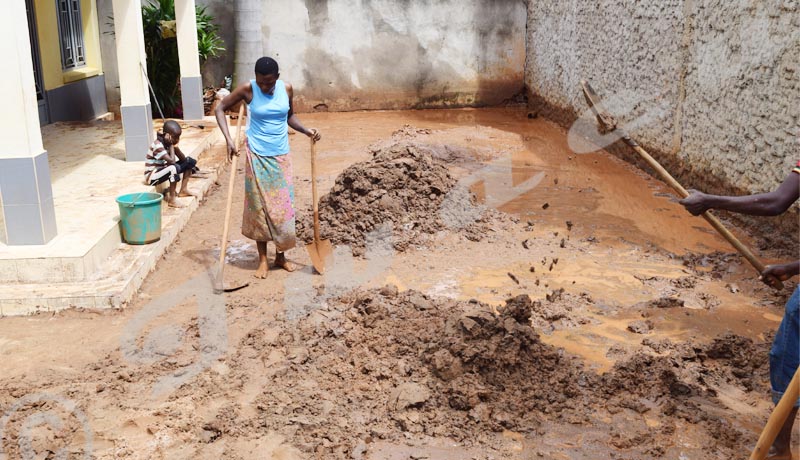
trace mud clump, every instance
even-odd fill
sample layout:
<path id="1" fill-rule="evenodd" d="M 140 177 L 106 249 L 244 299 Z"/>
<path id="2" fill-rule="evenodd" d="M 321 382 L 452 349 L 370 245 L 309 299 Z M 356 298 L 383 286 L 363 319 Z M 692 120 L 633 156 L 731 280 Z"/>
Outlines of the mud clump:
<path id="1" fill-rule="evenodd" d="M 705 354 L 709 358 L 721 361 L 727 364 L 725 368 L 729 374 L 726 373 L 726 380 L 739 383 L 749 391 L 759 389 L 759 382 L 767 377 L 769 344 L 765 343 L 755 344 L 751 339 L 731 333 L 727 333 L 716 338 L 705 350 Z"/>
<path id="2" fill-rule="evenodd" d="M 628 324 L 627 329 L 629 331 L 638 334 L 646 334 L 650 333 L 653 329 L 654 325 L 652 321 L 648 320 L 638 320 L 632 322 Z"/>
<path id="3" fill-rule="evenodd" d="M 699 275 L 710 274 L 713 279 L 720 279 L 730 274 L 741 258 L 735 253 L 727 253 L 719 251 L 715 251 L 707 254 L 688 253 L 682 257 L 683 265 L 690 269 Z"/>
<path id="4" fill-rule="evenodd" d="M 683 369 L 679 366 L 675 357 L 659 357 L 638 351 L 629 359 L 616 363 L 612 371 L 603 375 L 602 382 L 602 391 L 611 396 L 622 394 L 641 396 L 655 402 L 660 400 L 685 397 L 702 394 L 702 390 L 698 385 L 691 383 L 691 379 L 682 374 Z"/>
<path id="5" fill-rule="evenodd" d="M 485 225 L 488 217 L 476 204 L 475 198 L 468 190 L 455 189 L 457 181 L 450 173 L 446 162 L 436 157 L 432 149 L 423 144 L 405 140 L 399 140 L 389 145 L 373 150 L 371 160 L 354 164 L 343 171 L 337 178 L 331 191 L 319 200 L 321 237 L 329 239 L 336 245 L 349 245 L 356 256 L 364 255 L 370 233 L 388 231 L 384 225 L 391 225 L 391 242 L 394 250 L 403 251 L 410 246 L 423 243 L 426 235 L 432 235 L 442 230 L 455 229 L 462 231 L 470 240 L 479 241 L 488 230 Z M 466 224 L 452 220 L 447 213 L 442 213 L 443 203 L 450 192 L 466 192 L 459 195 L 458 200 L 468 218 Z M 311 241 L 313 233 L 311 212 L 305 212 L 297 222 L 298 236 L 305 241 Z"/>
<path id="6" fill-rule="evenodd" d="M 580 403 L 590 379 L 579 363 L 552 346 L 544 344 L 530 325 L 533 303 L 526 294 L 507 301 L 497 317 L 483 306 L 448 319 L 446 331 L 438 343 L 454 359 L 446 368 L 450 371 L 454 364 L 461 372 L 441 372 L 436 359 L 430 362 L 440 380 L 436 385 L 446 397 L 451 408 L 469 412 L 469 417 L 486 425 L 493 430 L 511 429 L 524 431 L 537 427 L 541 414 L 571 413 Z"/>
<path id="7" fill-rule="evenodd" d="M 534 301 L 532 307 L 532 323 L 535 329 L 543 334 L 548 335 L 557 330 L 572 329 L 595 321 L 582 313 L 594 302 L 586 294 L 576 295 L 567 292 L 562 288 L 546 294 L 545 299 Z"/>
<path id="8" fill-rule="evenodd" d="M 679 308 L 685 306 L 685 301 L 681 299 L 673 297 L 663 297 L 640 304 L 640 305 L 647 308 Z"/>

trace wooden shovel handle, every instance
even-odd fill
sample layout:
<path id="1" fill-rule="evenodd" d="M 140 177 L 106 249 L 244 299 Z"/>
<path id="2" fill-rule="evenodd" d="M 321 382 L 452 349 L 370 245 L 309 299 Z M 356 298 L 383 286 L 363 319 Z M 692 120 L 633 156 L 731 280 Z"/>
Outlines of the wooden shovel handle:
<path id="1" fill-rule="evenodd" d="M 644 149 L 617 125 L 616 119 L 603 108 L 596 93 L 589 83 L 585 80 L 581 82 L 586 100 L 597 117 L 599 123 L 611 124 L 605 128 L 618 130 L 624 142 L 636 151 L 645 162 L 658 173 L 661 178 L 683 198 L 689 196 L 688 191 Z M 764 264 L 743 244 L 709 211 L 705 211 L 702 216 L 712 227 L 736 249 L 761 275 L 765 269 Z M 770 276 L 767 281 L 770 286 L 777 289 L 783 289 L 783 284 L 779 279 Z"/>
<path id="2" fill-rule="evenodd" d="M 701 216 L 746 259 L 760 274 L 764 272 L 765 268 L 764 264 L 734 235 L 709 211 L 705 211 Z M 663 180 L 681 196 L 681 198 L 685 198 L 689 196 L 689 192 L 668 173 L 652 156 L 626 135 L 622 139 L 630 146 L 660 175 Z M 783 289 L 783 284 L 779 279 L 772 277 L 769 284 L 778 289 Z"/>
<path id="3" fill-rule="evenodd" d="M 725 239 L 761 274 L 765 271 L 765 265 L 734 235 L 719 221 L 717 217 L 707 210 L 701 216 Z M 688 191 L 679 183 L 647 152 L 628 136 L 626 134 L 622 139 L 630 146 L 660 175 L 663 180 L 681 196 L 681 198 L 685 198 L 689 196 Z M 777 289 L 783 289 L 783 284 L 778 278 L 770 277 L 769 281 L 769 285 Z"/>
<path id="4" fill-rule="evenodd" d="M 222 278 L 224 267 L 228 240 L 228 236 L 232 204 L 232 199 L 237 171 L 238 156 L 238 152 L 241 135 L 241 125 L 244 112 L 245 104 L 242 103 L 238 112 L 237 129 L 235 144 L 237 151 L 233 156 L 230 168 L 230 174 L 227 195 L 227 199 L 225 216 L 220 248 L 219 267 L 219 272 L 218 279 L 221 284 Z"/>
<path id="5" fill-rule="evenodd" d="M 313 229 L 314 243 L 316 244 L 320 239 L 320 231 L 319 218 L 318 205 L 317 186 L 316 182 L 317 178 L 316 163 L 316 142 L 312 136 L 310 139 L 311 161 L 311 175 L 312 189 L 313 211 Z"/>
<path id="6" fill-rule="evenodd" d="M 749 459 L 752 460 L 764 460 L 766 457 L 771 446 L 788 417 L 795 403 L 800 395 L 800 368 L 798 368 L 784 394 L 776 406 L 768 420 Z"/>

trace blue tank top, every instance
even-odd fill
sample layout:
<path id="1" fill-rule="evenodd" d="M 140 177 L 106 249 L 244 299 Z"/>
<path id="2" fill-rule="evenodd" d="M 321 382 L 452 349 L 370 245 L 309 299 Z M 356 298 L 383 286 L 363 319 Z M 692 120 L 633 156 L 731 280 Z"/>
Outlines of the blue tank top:
<path id="1" fill-rule="evenodd" d="M 272 96 L 262 92 L 255 80 L 251 80 L 253 97 L 248 107 L 248 118 L 247 137 L 251 151 L 257 155 L 266 157 L 283 155 L 289 153 L 288 126 L 289 99 L 283 80 L 277 80 Z"/>

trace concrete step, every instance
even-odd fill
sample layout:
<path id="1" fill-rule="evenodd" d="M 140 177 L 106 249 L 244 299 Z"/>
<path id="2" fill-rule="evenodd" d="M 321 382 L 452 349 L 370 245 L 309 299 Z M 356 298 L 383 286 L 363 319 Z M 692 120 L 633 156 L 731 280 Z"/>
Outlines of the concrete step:
<path id="1" fill-rule="evenodd" d="M 48 252 L 46 247 L 27 248 L 29 254 L 33 252 L 37 257 L 3 258 L 4 254 L 0 251 L 0 264 L 13 265 L 16 278 L 12 281 L 0 282 L 0 315 L 5 316 L 30 314 L 35 312 L 54 311 L 75 307 L 82 308 L 122 308 L 132 300 L 145 279 L 178 236 L 200 204 L 197 198 L 179 198 L 186 207 L 179 208 L 162 207 L 162 233 L 160 241 L 146 245 L 129 245 L 121 242 L 117 214 L 103 222 L 103 228 L 93 230 L 95 235 L 102 233 L 92 247 L 81 256 L 69 257 L 48 257 L 36 253 L 41 251 Z M 225 166 L 224 155 L 203 158 L 203 153 L 218 144 L 223 137 L 215 128 L 188 154 L 200 160 L 200 165 L 208 177 L 192 179 L 190 190 L 203 196 L 207 195 Z M 26 248 L 15 247 L 11 250 L 22 254 Z M 3 279 L 11 278 L 10 273 L 4 272 Z M 84 264 L 81 271 L 79 264 Z"/>

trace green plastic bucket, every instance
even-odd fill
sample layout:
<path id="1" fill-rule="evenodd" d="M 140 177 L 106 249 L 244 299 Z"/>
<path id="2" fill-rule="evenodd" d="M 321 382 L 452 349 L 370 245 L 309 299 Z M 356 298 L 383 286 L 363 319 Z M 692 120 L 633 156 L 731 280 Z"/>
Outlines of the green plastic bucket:
<path id="1" fill-rule="evenodd" d="M 153 243 L 161 239 L 161 205 L 163 198 L 163 194 L 148 192 L 142 192 L 123 195 L 116 198 L 119 208 L 122 239 L 129 244 L 138 245 Z"/>

